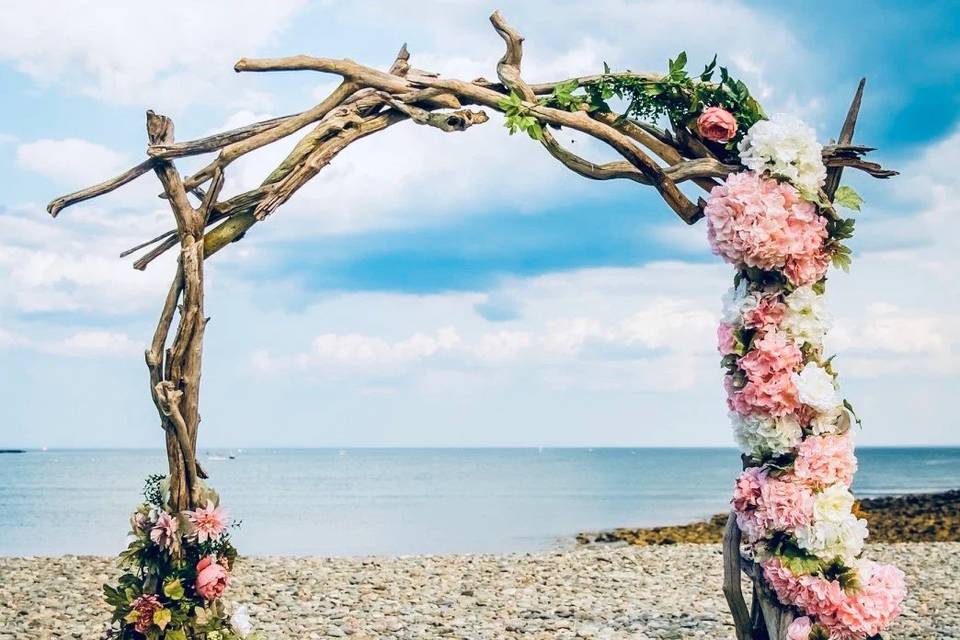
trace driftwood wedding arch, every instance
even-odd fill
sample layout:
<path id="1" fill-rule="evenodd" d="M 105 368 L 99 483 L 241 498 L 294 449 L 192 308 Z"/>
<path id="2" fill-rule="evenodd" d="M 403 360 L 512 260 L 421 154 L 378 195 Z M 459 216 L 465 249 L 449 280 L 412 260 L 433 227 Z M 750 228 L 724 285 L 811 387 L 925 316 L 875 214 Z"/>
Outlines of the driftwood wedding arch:
<path id="1" fill-rule="evenodd" d="M 196 140 L 176 143 L 172 120 L 147 110 L 147 159 L 124 173 L 95 186 L 55 199 L 47 208 L 54 218 L 66 207 L 109 192 L 152 170 L 158 177 L 174 217 L 176 227 L 123 253 L 121 258 L 144 250 L 133 266 L 141 270 L 166 251 L 179 248 L 177 267 L 146 355 L 150 392 L 164 430 L 169 468 L 169 508 L 176 513 L 204 506 L 206 475 L 197 460 L 196 449 L 200 416 L 200 388 L 203 338 L 207 322 L 204 307 L 204 262 L 267 218 L 353 142 L 406 121 L 455 133 L 488 122 L 487 114 L 476 106 L 505 113 L 510 128 L 526 132 L 567 169 L 592 180 L 626 179 L 654 188 L 682 221 L 691 225 L 703 217 L 704 200 L 688 197 L 678 186 L 686 181 L 707 192 L 729 174 L 743 170 L 734 152 L 705 138 L 688 122 L 672 120 L 669 128 L 562 100 L 573 87 L 602 87 L 603 83 L 656 85 L 665 78 L 661 74 L 626 71 L 529 85 L 521 76 L 522 36 L 496 11 L 489 20 L 507 47 L 496 68 L 497 80 L 458 80 L 412 67 L 404 45 L 387 72 L 346 60 L 305 56 L 265 59 L 242 59 L 235 64 L 236 72 L 313 71 L 341 76 L 341 84 L 320 103 L 300 113 L 259 122 Z M 783 638 L 792 615 L 769 591 L 752 561 L 741 559 L 739 528 L 731 515 L 724 543 L 725 583 L 722 587 L 733 615 L 738 639 Z M 221 201 L 224 176 L 231 163 L 248 153 L 306 129 L 312 127 L 260 186 Z M 864 86 L 861 81 L 836 143 L 823 148 L 823 161 L 829 174 L 821 197 L 832 202 L 844 166 L 882 178 L 896 174 L 864 159 L 870 148 L 851 144 Z M 613 149 L 621 159 L 598 164 L 579 156 L 558 142 L 552 131 L 564 128 L 579 131 Z M 181 176 L 174 160 L 204 154 L 216 154 L 208 164 L 192 175 Z M 752 609 L 742 595 L 741 571 L 753 581 Z"/>

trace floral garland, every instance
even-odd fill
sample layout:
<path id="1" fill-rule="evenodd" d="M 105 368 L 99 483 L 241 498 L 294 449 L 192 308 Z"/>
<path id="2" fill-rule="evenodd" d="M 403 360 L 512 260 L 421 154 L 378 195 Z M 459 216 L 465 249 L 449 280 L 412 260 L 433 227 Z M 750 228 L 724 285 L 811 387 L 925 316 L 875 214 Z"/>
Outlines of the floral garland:
<path id="1" fill-rule="evenodd" d="M 119 578 L 117 586 L 104 585 L 105 601 L 114 608 L 111 627 L 105 636 L 113 640 L 180 640 L 195 639 L 216 640 L 256 640 L 261 637 L 253 631 L 244 607 L 238 607 L 229 618 L 221 598 L 230 581 L 230 574 L 238 554 L 230 541 L 229 528 L 240 524 L 230 522 L 214 491 L 201 484 L 201 497 L 205 507 L 175 513 L 169 509 L 169 482 L 162 476 L 149 476 L 143 493 L 146 499 L 131 516 L 131 541 L 119 558 L 119 565 L 129 571 Z"/>
<path id="2" fill-rule="evenodd" d="M 782 603 L 801 613 L 789 627 L 788 640 L 859 640 L 879 634 L 898 614 L 906 591 L 901 570 L 861 558 L 868 524 L 858 517 L 850 485 L 857 467 L 851 425 L 852 406 L 840 397 L 831 360 L 823 358 L 823 339 L 831 323 L 824 302 L 825 274 L 831 262 L 846 269 L 850 251 L 839 242 L 852 235 L 853 221 L 840 219 L 821 190 L 827 175 L 813 131 L 794 117 L 777 115 L 752 125 L 736 146 L 745 171 L 731 175 L 712 190 L 705 208 L 708 238 L 714 253 L 738 268 L 733 287 L 727 295 L 717 337 L 734 434 L 748 467 L 737 479 L 732 502 L 738 524 L 768 584 Z M 737 133 L 737 117 L 720 107 L 704 109 L 696 124 L 701 137 L 724 143 Z M 837 203 L 859 209 L 859 196 L 845 186 L 838 194 Z"/>

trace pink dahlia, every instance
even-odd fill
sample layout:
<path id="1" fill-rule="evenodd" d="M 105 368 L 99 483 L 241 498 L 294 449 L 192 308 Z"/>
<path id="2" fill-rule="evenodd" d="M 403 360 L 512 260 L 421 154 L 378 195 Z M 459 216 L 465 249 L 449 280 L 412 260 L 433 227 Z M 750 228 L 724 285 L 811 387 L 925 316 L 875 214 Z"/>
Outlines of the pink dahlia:
<path id="1" fill-rule="evenodd" d="M 728 394 L 728 407 L 741 415 L 762 414 L 779 417 L 794 413 L 800 405 L 795 384 L 789 371 L 772 374 L 768 379 L 756 382 L 750 381 L 741 389 L 737 390 L 728 375 L 725 384 Z"/>
<path id="2" fill-rule="evenodd" d="M 816 487 L 823 487 L 838 483 L 848 486 L 852 483 L 854 474 L 858 466 L 851 434 L 840 435 L 809 436 L 798 445 L 794 473 L 797 478 Z"/>
<path id="3" fill-rule="evenodd" d="M 197 541 L 201 543 L 218 538 L 225 531 L 227 524 L 227 514 L 220 506 L 215 507 L 209 499 L 205 508 L 201 508 L 194 511 L 186 511 L 185 514 L 188 518 L 192 526 L 192 534 L 196 537 Z"/>
<path id="4" fill-rule="evenodd" d="M 165 511 L 161 511 L 156 522 L 150 532 L 150 538 L 156 545 L 164 549 L 170 550 L 176 548 L 179 539 L 178 530 L 179 524 L 177 519 L 173 516 Z"/>
<path id="5" fill-rule="evenodd" d="M 150 626 L 153 624 L 153 616 L 155 612 L 163 608 L 156 595 L 145 595 L 138 596 L 132 603 L 132 609 L 137 612 L 137 617 L 134 623 L 134 628 L 138 633 L 145 634 Z"/>
<path id="6" fill-rule="evenodd" d="M 738 367 L 745 372 L 750 382 L 759 383 L 764 382 L 779 374 L 796 371 L 802 361 L 802 354 L 799 348 L 783 333 L 775 330 L 767 331 L 759 340 L 753 340 L 751 351 L 738 360 Z"/>
<path id="7" fill-rule="evenodd" d="M 704 211 L 707 221 L 708 238 L 715 253 L 731 263 L 768 270 L 783 269 L 790 259 L 799 260 L 822 249 L 826 236 L 826 220 L 818 214 L 814 205 L 802 199 L 798 191 L 791 185 L 760 177 L 751 171 L 729 175 L 724 183 L 713 188 Z"/>
<path id="8" fill-rule="evenodd" d="M 803 484 L 774 478 L 769 478 L 761 488 L 761 501 L 763 510 L 768 527 L 773 530 L 792 531 L 799 527 L 810 523 L 812 519 L 814 499 L 811 490 Z"/>
<path id="9" fill-rule="evenodd" d="M 220 597 L 228 585 L 229 581 L 229 576 L 227 570 L 210 557 L 206 557 L 199 562 L 196 568 L 197 572 L 195 587 L 197 593 L 203 598 L 208 601 L 212 601 Z"/>

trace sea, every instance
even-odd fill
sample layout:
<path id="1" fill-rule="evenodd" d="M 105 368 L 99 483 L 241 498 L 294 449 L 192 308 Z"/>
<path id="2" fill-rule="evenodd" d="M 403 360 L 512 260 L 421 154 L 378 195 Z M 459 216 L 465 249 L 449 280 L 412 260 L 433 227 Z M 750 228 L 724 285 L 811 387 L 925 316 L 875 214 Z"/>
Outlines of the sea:
<path id="1" fill-rule="evenodd" d="M 330 556 L 532 552 L 570 547 L 577 533 L 621 526 L 647 526 L 685 523 L 726 510 L 740 458 L 734 449 L 667 448 L 395 449 L 202 449 L 200 459 L 231 518 L 240 523 L 233 536 L 241 553 L 261 555 L 317 555 Z M 162 450 L 48 450 L 0 455 L 0 555 L 115 554 L 125 546 L 129 512 L 142 500 L 140 493 L 145 476 L 166 471 Z M 860 497 L 943 491 L 960 487 L 960 448 L 863 448 L 857 449 L 860 465 L 853 491 Z"/>

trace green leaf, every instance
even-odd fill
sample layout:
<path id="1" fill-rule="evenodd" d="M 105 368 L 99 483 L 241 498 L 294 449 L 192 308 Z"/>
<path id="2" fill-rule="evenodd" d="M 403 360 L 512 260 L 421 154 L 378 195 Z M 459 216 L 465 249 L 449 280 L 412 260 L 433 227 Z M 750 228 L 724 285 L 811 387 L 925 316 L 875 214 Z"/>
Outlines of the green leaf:
<path id="1" fill-rule="evenodd" d="M 851 210 L 860 211 L 863 203 L 863 198 L 852 188 L 843 184 L 836 191 L 834 197 L 834 203 Z"/>
<path id="2" fill-rule="evenodd" d="M 701 81 L 706 82 L 710 80 L 713 74 L 716 67 L 717 59 L 717 55 L 715 54 L 712 60 L 704 69 L 700 76 Z"/>
<path id="3" fill-rule="evenodd" d="M 172 616 L 171 611 L 166 608 L 162 608 L 155 611 L 153 615 L 153 623 L 162 630 L 166 628 L 170 621 Z"/>
<path id="4" fill-rule="evenodd" d="M 834 247 L 831 259 L 831 261 L 834 266 L 841 269 L 846 272 L 849 272 L 852 261 L 851 257 L 852 253 L 850 249 L 844 245 L 838 244 Z"/>
<path id="5" fill-rule="evenodd" d="M 166 631 L 164 638 L 166 640 L 187 640 L 186 634 L 183 629 L 170 629 Z"/>
<path id="6" fill-rule="evenodd" d="M 853 405 L 848 400 L 844 399 L 843 401 L 843 405 L 848 412 L 853 416 L 854 420 L 858 426 L 862 429 L 862 421 L 854 409 Z"/>
<path id="7" fill-rule="evenodd" d="M 180 580 L 171 580 L 173 581 L 168 581 L 164 584 L 163 591 L 166 596 L 172 600 L 181 600 L 184 596 L 184 588 Z"/>

